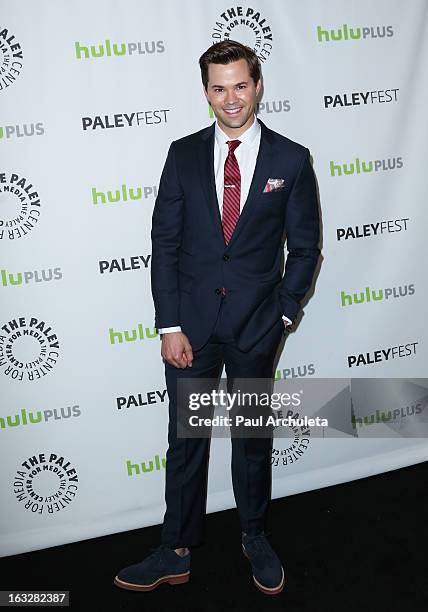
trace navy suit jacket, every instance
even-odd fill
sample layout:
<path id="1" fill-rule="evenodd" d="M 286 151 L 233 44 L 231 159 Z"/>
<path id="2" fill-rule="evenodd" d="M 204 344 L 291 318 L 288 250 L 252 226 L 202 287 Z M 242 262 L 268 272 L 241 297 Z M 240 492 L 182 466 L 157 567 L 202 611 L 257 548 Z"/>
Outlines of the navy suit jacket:
<path id="1" fill-rule="evenodd" d="M 261 127 L 261 140 L 254 173 L 248 196 L 229 244 L 225 246 L 216 192 L 214 170 L 214 125 L 171 143 L 162 174 L 153 213 L 151 235 L 152 242 L 151 285 L 155 309 L 155 328 L 180 325 L 195 351 L 205 344 L 214 328 L 222 296 L 218 291 L 222 286 L 226 290 L 232 327 L 240 350 L 249 352 L 284 315 L 294 321 L 300 309 L 300 303 L 310 287 L 319 255 L 319 216 L 315 179 L 307 148 L 269 129 L 259 120 Z M 286 186 L 282 191 L 262 192 L 269 178 L 283 178 Z M 288 253 L 284 272 L 282 276 L 285 236 Z"/>

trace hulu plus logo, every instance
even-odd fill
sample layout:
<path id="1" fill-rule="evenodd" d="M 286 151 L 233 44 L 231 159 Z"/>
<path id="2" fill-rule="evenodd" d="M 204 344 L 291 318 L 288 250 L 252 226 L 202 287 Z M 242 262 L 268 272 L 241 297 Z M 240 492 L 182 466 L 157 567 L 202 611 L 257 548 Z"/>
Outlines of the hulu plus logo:
<path id="1" fill-rule="evenodd" d="M 43 135 L 45 131 L 44 126 L 42 122 L 36 122 L 38 123 L 20 124 L 0 126 L 0 139 L 22 138 L 24 137 L 39 136 Z"/>
<path id="2" fill-rule="evenodd" d="M 418 403 L 386 411 L 375 410 L 377 412 L 361 417 L 355 417 L 353 414 L 351 418 L 354 429 L 358 426 L 359 427 L 368 426 L 381 423 L 386 423 L 390 422 L 395 423 L 407 417 L 418 415 L 423 411 L 424 407 L 422 403 L 418 402 Z"/>
<path id="3" fill-rule="evenodd" d="M 383 289 L 370 289 L 370 287 L 366 287 L 365 290 L 348 294 L 342 290 L 340 294 L 341 307 L 349 306 L 357 304 L 373 302 L 377 302 L 390 299 L 395 299 L 414 295 L 415 291 L 415 286 L 413 282 L 412 284 L 400 286 L 390 287 Z"/>
<path id="4" fill-rule="evenodd" d="M 107 38 L 102 44 L 92 45 L 84 45 L 77 41 L 75 43 L 75 56 L 77 60 L 85 59 L 107 57 L 118 57 L 128 55 L 146 55 L 160 53 L 165 51 L 164 41 L 149 41 L 127 42 L 113 43 Z"/>
<path id="5" fill-rule="evenodd" d="M 316 31 L 318 43 L 344 41 L 363 40 L 372 39 L 391 38 L 394 34 L 392 26 L 376 26 L 354 27 L 348 25 L 348 24 L 344 24 L 338 28 L 328 29 L 318 25 Z"/>
<path id="6" fill-rule="evenodd" d="M 159 336 L 158 332 L 156 328 L 143 327 L 142 323 L 138 323 L 137 327 L 130 330 L 118 331 L 114 330 L 114 328 L 109 328 L 109 339 L 111 344 L 117 344 L 134 342 L 138 340 L 141 341 L 147 339 L 153 339 Z"/>
<path id="7" fill-rule="evenodd" d="M 333 160 L 330 161 L 330 177 L 338 177 L 359 174 L 363 174 L 401 169 L 403 166 L 403 161 L 402 157 L 387 158 L 389 159 L 364 161 L 357 157 L 354 162 L 346 163 L 338 163 Z"/>
<path id="8" fill-rule="evenodd" d="M 112 204 L 120 202 L 127 202 L 140 201 L 156 197 L 157 195 L 157 186 L 148 186 L 144 187 L 140 186 L 134 188 L 130 187 L 123 183 L 119 189 L 102 191 L 93 186 L 91 190 L 92 202 L 94 205 L 101 204 Z"/>
<path id="9" fill-rule="evenodd" d="M 0 286 L 18 286 L 23 284 L 47 282 L 54 280 L 61 280 L 63 275 L 60 267 L 45 269 L 12 273 L 4 269 L 0 270 Z"/>
<path id="10" fill-rule="evenodd" d="M 129 460 L 126 461 L 126 465 L 127 471 L 128 476 L 142 475 L 143 474 L 155 471 L 160 471 L 161 469 L 165 469 L 166 463 L 166 458 L 164 457 L 161 458 L 156 454 L 152 461 L 151 460 L 139 463 L 133 463 Z"/>
<path id="11" fill-rule="evenodd" d="M 78 417 L 81 415 L 81 411 L 78 405 L 70 406 L 52 409 L 39 410 L 36 412 L 28 411 L 24 408 L 18 413 L 0 417 L 0 429 L 12 428 L 34 424 L 51 422 L 64 419 Z"/>

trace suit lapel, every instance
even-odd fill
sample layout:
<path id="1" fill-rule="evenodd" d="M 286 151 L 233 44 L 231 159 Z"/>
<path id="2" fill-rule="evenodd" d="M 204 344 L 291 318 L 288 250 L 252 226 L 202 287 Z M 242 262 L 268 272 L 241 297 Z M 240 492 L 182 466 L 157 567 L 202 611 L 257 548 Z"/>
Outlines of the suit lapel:
<path id="1" fill-rule="evenodd" d="M 263 190 L 267 180 L 273 156 L 273 150 L 271 137 L 268 129 L 263 122 L 259 121 L 261 125 L 261 139 L 254 172 L 247 198 L 228 246 L 224 245 L 224 240 L 220 214 L 216 191 L 214 171 L 214 141 L 215 135 L 214 124 L 208 128 L 203 132 L 201 142 L 199 153 L 199 162 L 201 175 L 201 179 L 211 217 L 216 228 L 216 234 L 226 249 L 230 248 L 250 218 L 258 196 Z"/>
<path id="2" fill-rule="evenodd" d="M 224 245 L 224 240 L 219 207 L 216 190 L 214 171 L 214 154 L 215 122 L 203 132 L 198 156 L 199 167 L 201 175 L 201 181 L 205 195 L 206 201 L 208 205 L 209 212 L 215 227 L 217 236 Z"/>
<path id="3" fill-rule="evenodd" d="M 271 140 L 267 127 L 260 121 L 261 127 L 261 133 L 260 144 L 255 167 L 253 176 L 247 198 L 230 241 L 226 248 L 230 248 L 236 240 L 245 225 L 251 217 L 256 202 L 259 195 L 263 190 L 269 177 L 269 172 L 271 165 L 273 154 L 273 149 Z"/>

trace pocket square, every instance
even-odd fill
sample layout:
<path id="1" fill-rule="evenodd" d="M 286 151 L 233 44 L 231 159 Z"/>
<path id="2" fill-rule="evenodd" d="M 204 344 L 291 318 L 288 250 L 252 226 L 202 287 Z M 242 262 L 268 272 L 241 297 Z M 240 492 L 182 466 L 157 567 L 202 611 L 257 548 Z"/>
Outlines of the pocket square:
<path id="1" fill-rule="evenodd" d="M 281 178 L 269 178 L 267 182 L 263 191 L 263 193 L 267 193 L 271 192 L 280 191 L 285 189 L 285 179 Z"/>

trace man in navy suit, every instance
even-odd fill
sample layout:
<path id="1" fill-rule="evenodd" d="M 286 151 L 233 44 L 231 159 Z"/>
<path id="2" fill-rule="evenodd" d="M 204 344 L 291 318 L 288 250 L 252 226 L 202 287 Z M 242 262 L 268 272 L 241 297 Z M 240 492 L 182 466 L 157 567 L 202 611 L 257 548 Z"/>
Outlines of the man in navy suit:
<path id="1" fill-rule="evenodd" d="M 238 42 L 224 41 L 210 47 L 199 59 L 205 95 L 216 117 L 215 124 L 171 143 L 161 179 L 152 219 L 152 290 L 155 308 L 155 325 L 161 335 L 169 402 L 169 420 L 165 499 L 166 506 L 160 546 L 140 563 L 124 568 L 114 580 L 120 588 L 143 591 L 151 590 L 163 582 L 174 584 L 188 581 L 190 574 L 190 548 L 201 543 L 206 503 L 209 438 L 181 438 L 177 436 L 177 387 L 179 378 L 218 379 L 224 364 L 228 380 L 243 378 L 272 379 L 275 356 L 285 327 L 294 323 L 302 300 L 310 287 L 319 255 L 319 218 L 315 179 L 307 148 L 269 129 L 255 115 L 256 101 L 261 89 L 260 64 L 254 51 Z M 277 594 L 284 588 L 284 569 L 266 537 L 264 523 L 270 493 L 272 440 L 265 437 L 232 437 L 232 482 L 242 530 L 242 550 L 251 562 L 254 584 L 265 594 Z M 288 252 L 285 269 L 282 275 L 284 236 Z"/>

